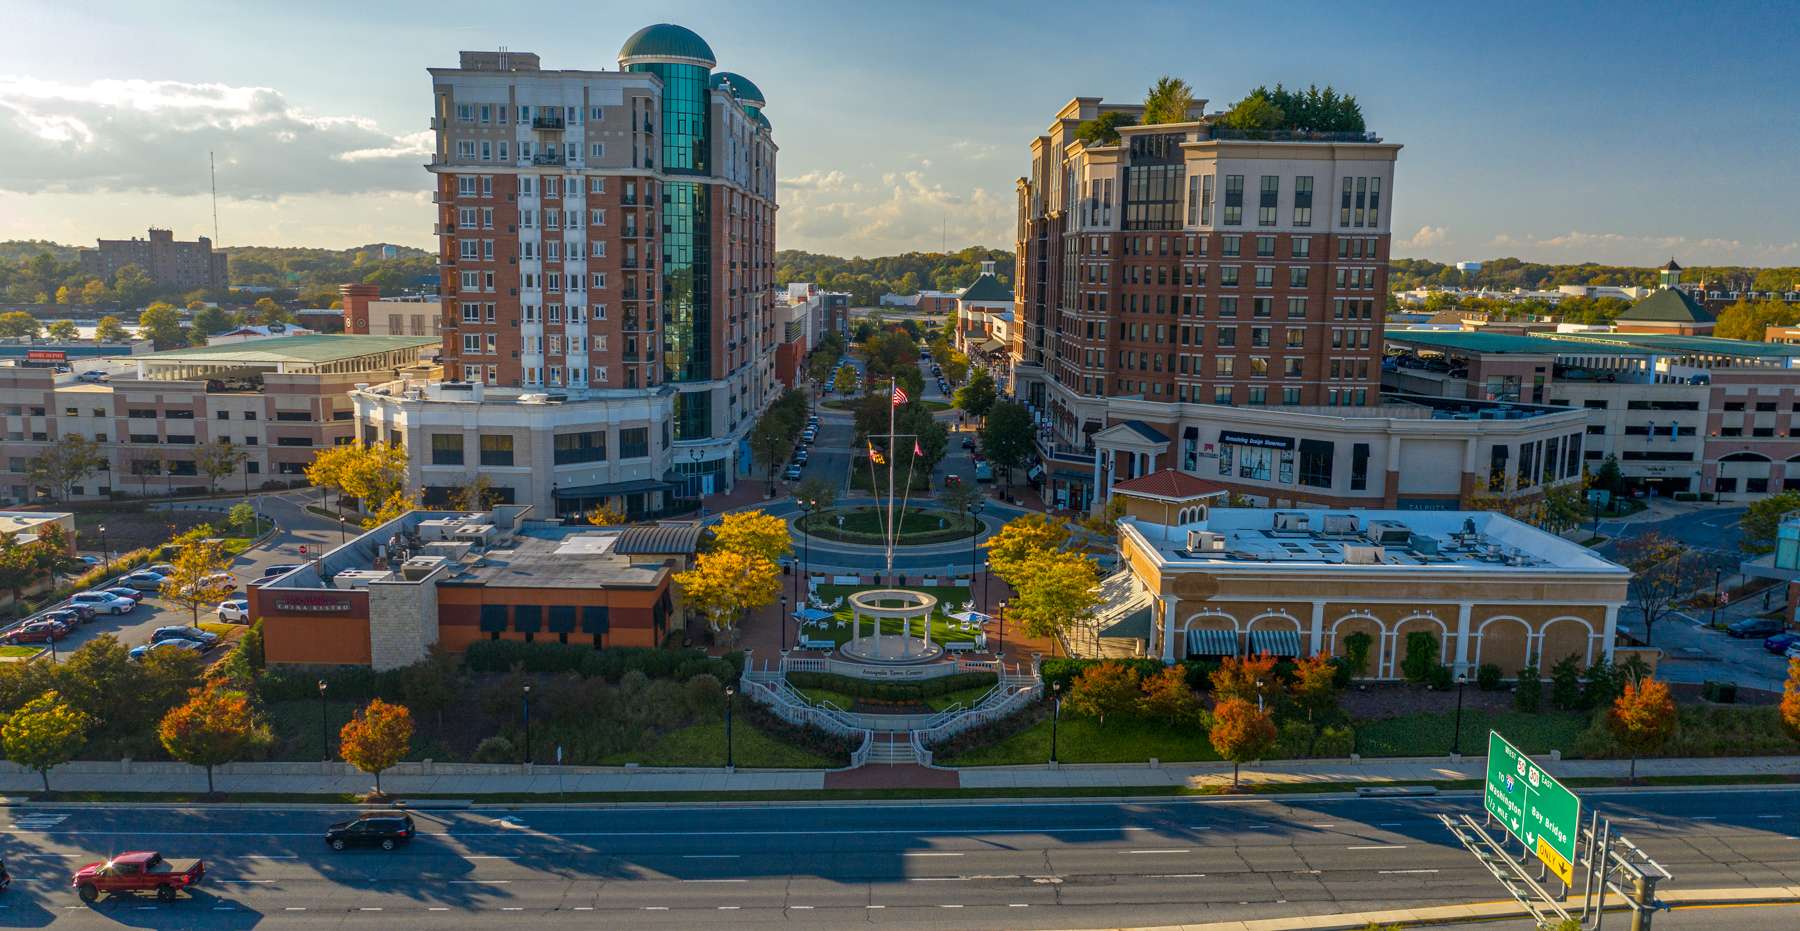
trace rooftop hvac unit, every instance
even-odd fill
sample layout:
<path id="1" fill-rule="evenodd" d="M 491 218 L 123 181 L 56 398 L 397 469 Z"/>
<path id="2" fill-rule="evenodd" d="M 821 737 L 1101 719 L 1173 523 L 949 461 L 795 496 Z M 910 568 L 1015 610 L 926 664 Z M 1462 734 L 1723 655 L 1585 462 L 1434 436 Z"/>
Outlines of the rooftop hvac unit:
<path id="1" fill-rule="evenodd" d="M 1195 530 L 1187 533 L 1187 550 L 1191 553 L 1221 553 L 1225 551 L 1226 537 L 1216 532 Z"/>
<path id="2" fill-rule="evenodd" d="M 448 560 L 442 556 L 424 555 L 426 556 L 416 556 L 405 561 L 400 568 L 400 573 L 403 578 L 409 581 L 419 581 L 446 564 Z"/>
<path id="3" fill-rule="evenodd" d="M 499 538 L 499 530 L 493 524 L 483 524 L 469 523 L 458 527 L 452 535 L 452 539 L 469 543 L 475 548 L 486 548 Z"/>
<path id="4" fill-rule="evenodd" d="M 340 589 L 366 589 L 371 582 L 386 580 L 390 577 L 387 572 L 375 570 L 348 570 L 337 573 L 333 578 L 333 584 Z"/>
<path id="5" fill-rule="evenodd" d="M 1384 560 L 1385 552 L 1383 546 L 1364 544 L 1346 544 L 1342 546 L 1344 564 L 1351 565 L 1374 565 L 1381 564 Z"/>
<path id="6" fill-rule="evenodd" d="M 426 542 L 434 542 L 447 540 L 456 529 L 460 527 L 463 521 L 459 519 L 449 518 L 435 518 L 422 521 L 417 525 L 417 530 L 421 539 Z"/>
<path id="7" fill-rule="evenodd" d="M 1278 532 L 1307 532 L 1310 528 L 1310 515 L 1302 512 L 1278 512 L 1273 515 L 1273 529 Z"/>
<path id="8" fill-rule="evenodd" d="M 1411 536 L 1410 529 L 1404 524 L 1397 521 L 1383 520 L 1373 520 L 1369 522 L 1366 536 L 1372 544 L 1383 545 L 1406 546 Z"/>
<path id="9" fill-rule="evenodd" d="M 1353 514 L 1325 514 L 1322 520 L 1324 533 L 1330 535 L 1353 535 L 1359 533 L 1359 518 Z"/>
<path id="10" fill-rule="evenodd" d="M 1410 538 L 1411 549 L 1415 553 L 1422 556 L 1437 556 L 1439 552 L 1439 541 L 1434 537 L 1416 535 Z"/>

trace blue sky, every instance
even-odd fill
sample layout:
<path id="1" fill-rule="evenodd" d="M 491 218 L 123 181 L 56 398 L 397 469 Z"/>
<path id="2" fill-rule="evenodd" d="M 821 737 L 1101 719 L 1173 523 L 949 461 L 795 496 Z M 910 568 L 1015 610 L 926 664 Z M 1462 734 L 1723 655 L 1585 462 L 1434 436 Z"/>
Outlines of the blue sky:
<path id="1" fill-rule="evenodd" d="M 206 149 L 219 151 L 223 243 L 348 246 L 376 240 L 429 245 L 432 217 L 420 153 L 429 110 L 427 67 L 454 65 L 458 49 L 507 47 L 541 54 L 545 67 L 614 67 L 619 43 L 648 21 L 679 21 L 709 39 L 723 68 L 749 75 L 766 93 L 780 151 L 781 246 L 862 255 L 975 244 L 1011 247 L 1015 179 L 1026 171 L 1029 140 L 1076 94 L 1134 101 L 1158 74 L 1177 74 L 1220 108 L 1260 83 L 1328 84 L 1357 95 L 1372 129 L 1403 145 L 1394 192 L 1396 254 L 1448 260 L 1506 255 L 1557 261 L 1800 264 L 1800 121 L 1794 118 L 1800 77 L 1791 60 L 1800 35 L 1792 4 L 1355 4 L 1063 3 L 906 2 L 558 3 L 181 2 L 166 4 L 11 0 L 7 57 L 0 60 L 0 238 L 41 237 L 75 243 L 170 224 L 184 237 L 207 231 Z"/>

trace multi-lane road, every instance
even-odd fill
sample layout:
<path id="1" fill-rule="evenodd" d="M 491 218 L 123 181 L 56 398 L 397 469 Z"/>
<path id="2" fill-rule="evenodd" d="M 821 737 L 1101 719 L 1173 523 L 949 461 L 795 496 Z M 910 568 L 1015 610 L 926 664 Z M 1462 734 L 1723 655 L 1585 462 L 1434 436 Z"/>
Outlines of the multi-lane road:
<path id="1" fill-rule="evenodd" d="M 456 928 L 487 925 L 626 924 L 643 929 L 788 926 L 831 928 L 866 923 L 897 928 L 1095 928 L 1361 911 L 1393 907 L 1495 900 L 1501 892 L 1432 816 L 1477 808 L 1476 796 L 1427 799 L 1313 798 L 1063 802 L 894 803 L 497 809 L 417 813 L 421 836 L 409 849 L 331 853 L 322 842 L 321 828 L 349 811 L 318 808 L 10 807 L 1 851 L 16 883 L 0 900 L 0 926 L 246 928 L 272 921 L 295 926 Z M 1675 875 L 1665 889 L 1761 886 L 1800 882 L 1794 791 L 1767 789 L 1586 794 Z M 172 857 L 205 857 L 211 870 L 197 897 L 172 903 L 104 899 L 89 909 L 66 886 L 71 868 L 89 857 L 135 849 L 157 849 Z"/>

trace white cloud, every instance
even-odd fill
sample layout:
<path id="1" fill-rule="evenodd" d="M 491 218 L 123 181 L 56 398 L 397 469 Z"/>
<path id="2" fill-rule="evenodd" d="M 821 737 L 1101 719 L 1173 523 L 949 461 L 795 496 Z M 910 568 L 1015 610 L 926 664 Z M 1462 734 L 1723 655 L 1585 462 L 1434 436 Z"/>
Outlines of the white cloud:
<path id="1" fill-rule="evenodd" d="M 826 171 L 814 170 L 797 176 L 779 179 L 779 183 L 782 188 L 821 191 L 840 191 L 852 187 L 848 182 L 848 177 L 844 172 L 837 170 Z M 854 185 L 855 189 L 860 190 L 860 185 Z"/>
<path id="2" fill-rule="evenodd" d="M 1588 261 L 1613 264 L 1644 265 L 1658 264 L 1672 256 L 1684 264 L 1723 264 L 1780 265 L 1800 263 L 1800 240 L 1781 243 L 1748 241 L 1718 237 L 1655 236 L 1610 232 L 1590 232 L 1577 230 L 1548 236 L 1525 234 L 1499 234 L 1490 241 L 1489 246 L 1517 253 L 1520 258 L 1536 261 Z"/>
<path id="3" fill-rule="evenodd" d="M 1403 241 L 1401 245 L 1416 249 L 1439 246 L 1446 242 L 1448 233 L 1447 227 L 1424 225 L 1413 236 Z"/>
<path id="4" fill-rule="evenodd" d="M 207 152 L 217 158 L 220 193 L 226 197 L 266 200 L 290 195 L 408 190 L 428 188 L 428 177 L 419 165 L 431 150 L 429 131 L 395 136 L 362 117 L 310 114 L 294 106 L 272 88 L 146 80 L 103 80 L 80 84 L 0 76 L 0 189 L 26 193 L 109 191 L 182 196 L 208 191 Z"/>
<path id="5" fill-rule="evenodd" d="M 846 255 L 876 255 L 935 248 L 944 241 L 952 250 L 976 244 L 1008 248 L 1012 241 L 1012 205 L 1010 193 L 1003 198 L 979 186 L 964 191 L 947 188 L 920 169 L 882 173 L 878 183 L 849 182 L 840 172 L 809 172 L 783 183 L 777 194 L 781 202 L 779 246 Z M 820 183 L 837 175 L 835 185 Z"/>

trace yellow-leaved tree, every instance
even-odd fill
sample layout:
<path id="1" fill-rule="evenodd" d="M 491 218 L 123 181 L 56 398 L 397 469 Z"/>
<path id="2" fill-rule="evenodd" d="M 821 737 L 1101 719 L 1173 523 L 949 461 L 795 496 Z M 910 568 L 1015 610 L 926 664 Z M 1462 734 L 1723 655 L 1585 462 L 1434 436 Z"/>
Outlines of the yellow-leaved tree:
<path id="1" fill-rule="evenodd" d="M 762 556 L 723 550 L 714 550 L 700 555 L 692 568 L 676 575 L 673 579 L 681 591 L 685 605 L 702 613 L 713 631 L 735 636 L 737 621 L 744 611 L 773 603 L 780 593 L 779 571 L 775 564 Z"/>
<path id="2" fill-rule="evenodd" d="M 712 531 L 715 551 L 726 551 L 748 556 L 757 556 L 777 565 L 782 558 L 792 553 L 791 537 L 786 521 L 758 510 L 751 510 L 724 514 Z"/>
<path id="3" fill-rule="evenodd" d="M 182 545 L 172 561 L 174 572 L 165 577 L 158 594 L 176 604 L 190 608 L 192 624 L 198 625 L 198 611 L 202 605 L 210 607 L 236 592 L 237 583 L 225 570 L 230 561 L 221 542 L 214 540 L 193 540 Z"/>
<path id="4" fill-rule="evenodd" d="M 65 701 L 57 691 L 50 690 L 27 702 L 11 715 L 0 729 L 0 738 L 6 758 L 39 772 L 42 777 L 45 791 L 49 791 L 48 769 L 68 761 L 86 744 L 88 730 L 96 723 L 91 717 Z"/>
<path id="5" fill-rule="evenodd" d="M 993 574 L 1017 588 L 1030 573 L 1031 561 L 1059 550 L 1069 541 L 1070 533 L 1067 527 L 1055 519 L 1040 513 L 1029 513 L 1008 522 L 984 543 Z"/>

